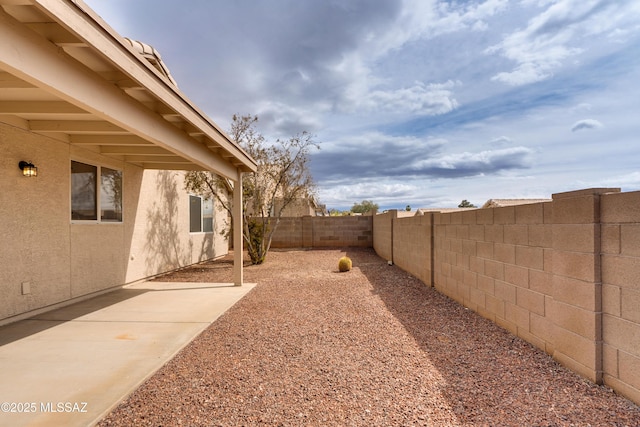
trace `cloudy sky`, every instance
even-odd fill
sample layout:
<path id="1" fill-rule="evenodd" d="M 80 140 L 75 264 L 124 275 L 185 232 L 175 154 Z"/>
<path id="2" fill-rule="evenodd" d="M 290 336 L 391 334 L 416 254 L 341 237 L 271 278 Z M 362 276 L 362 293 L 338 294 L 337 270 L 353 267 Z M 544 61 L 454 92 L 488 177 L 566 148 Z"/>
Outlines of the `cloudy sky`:
<path id="1" fill-rule="evenodd" d="M 320 200 L 330 208 L 347 209 L 366 198 L 385 208 L 456 207 L 464 198 L 479 206 L 491 198 L 549 198 L 554 193 L 592 187 L 621 187 L 623 191 L 640 190 L 640 2 L 636 0 L 490 0 L 482 1 L 390 0 L 84 0 L 122 35 L 149 43 L 159 51 L 182 91 L 225 130 L 234 113 L 259 115 L 259 130 L 269 139 L 286 138 L 306 129 L 322 147 L 312 155 L 312 172 L 319 189 Z"/>

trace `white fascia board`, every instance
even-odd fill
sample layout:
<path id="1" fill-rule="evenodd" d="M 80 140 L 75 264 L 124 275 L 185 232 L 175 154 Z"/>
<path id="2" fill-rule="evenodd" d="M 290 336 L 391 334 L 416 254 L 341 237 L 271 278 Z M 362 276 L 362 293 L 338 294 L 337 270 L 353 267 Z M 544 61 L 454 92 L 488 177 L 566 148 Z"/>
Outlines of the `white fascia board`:
<path id="1" fill-rule="evenodd" d="M 122 37 L 89 8 L 82 0 L 69 0 L 73 6 L 59 0 L 33 0 L 37 4 L 78 36 L 90 45 L 94 46 L 104 53 L 106 59 L 113 62 L 116 67 L 153 93 L 160 100 L 181 115 L 187 121 L 204 133 L 241 162 L 249 170 L 256 171 L 257 163 L 241 148 L 236 144 L 209 118 L 203 113 L 181 92 L 177 86 L 167 82 L 165 77 L 136 52 L 128 43 L 124 42 Z"/>

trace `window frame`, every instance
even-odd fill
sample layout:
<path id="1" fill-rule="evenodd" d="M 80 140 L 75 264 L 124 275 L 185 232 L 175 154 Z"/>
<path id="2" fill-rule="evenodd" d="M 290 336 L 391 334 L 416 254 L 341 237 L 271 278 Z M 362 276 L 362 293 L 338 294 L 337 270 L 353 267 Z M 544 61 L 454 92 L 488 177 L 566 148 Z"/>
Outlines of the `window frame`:
<path id="1" fill-rule="evenodd" d="M 189 234 L 202 234 L 213 233 L 215 230 L 215 206 L 214 199 L 205 197 L 198 195 L 190 194 L 188 195 L 189 205 Z M 192 208 L 193 206 L 192 202 L 197 199 L 199 200 L 199 229 L 194 231 L 193 227 L 194 221 Z M 206 230 L 206 223 L 209 218 L 211 222 L 210 230 Z M 206 203 L 210 203 L 210 209 L 206 208 Z M 211 214 L 209 216 L 209 209 Z"/>
<path id="2" fill-rule="evenodd" d="M 69 209 L 70 207 L 69 217 L 72 224 L 109 224 L 116 225 L 124 223 L 124 196 L 123 192 L 124 186 L 124 173 L 123 169 L 116 167 L 100 164 L 95 162 L 72 158 L 70 162 L 70 167 L 69 171 L 70 175 L 69 182 L 70 189 L 69 194 Z M 94 168 L 96 172 L 95 179 L 94 199 L 95 207 L 95 219 L 74 219 L 74 202 L 73 173 L 73 163 L 77 163 Z M 102 210 L 102 199 L 104 190 L 103 187 L 103 180 L 106 175 L 103 175 L 103 169 L 120 173 L 120 195 L 119 199 L 120 205 L 120 212 L 119 219 L 105 219 Z"/>

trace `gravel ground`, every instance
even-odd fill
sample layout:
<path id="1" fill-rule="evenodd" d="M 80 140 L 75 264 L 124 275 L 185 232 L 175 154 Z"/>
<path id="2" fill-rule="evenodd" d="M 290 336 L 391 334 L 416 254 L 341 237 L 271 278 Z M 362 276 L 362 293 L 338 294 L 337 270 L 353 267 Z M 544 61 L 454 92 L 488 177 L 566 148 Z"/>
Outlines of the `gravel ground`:
<path id="1" fill-rule="evenodd" d="M 596 386 L 557 364 L 549 356 L 423 284 L 395 266 L 389 266 L 370 249 L 271 251 L 264 265 L 245 267 L 245 280 L 259 285 L 221 317 L 101 421 L 100 426 L 251 426 L 256 425 L 301 426 L 384 426 L 427 425 L 434 426 L 640 426 L 640 408 L 605 387 Z M 231 262 L 229 258 L 193 267 L 162 277 L 158 280 L 221 282 L 231 280 Z M 336 262 L 345 253 L 353 259 L 354 270 L 339 274 Z"/>

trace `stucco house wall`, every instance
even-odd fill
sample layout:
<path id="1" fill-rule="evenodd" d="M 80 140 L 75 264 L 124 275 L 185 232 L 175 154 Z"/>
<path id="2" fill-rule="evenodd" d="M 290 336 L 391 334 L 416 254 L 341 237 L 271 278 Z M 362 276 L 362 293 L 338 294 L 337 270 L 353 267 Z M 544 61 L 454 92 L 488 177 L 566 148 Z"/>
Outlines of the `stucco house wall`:
<path id="1" fill-rule="evenodd" d="M 283 210 L 281 216 L 284 217 L 300 217 L 310 215 L 315 215 L 315 209 L 310 200 L 304 199 L 297 199 L 292 202 L 286 207 Z M 275 211 L 280 211 L 282 204 L 282 200 L 275 200 Z"/>
<path id="2" fill-rule="evenodd" d="M 228 245 L 226 239 L 221 235 L 225 214 L 214 208 L 216 231 L 207 233 L 189 233 L 189 196 L 184 190 L 184 172 L 148 170 L 52 139 L 0 121 L 0 234 L 2 241 L 0 248 L 0 323 L 5 323 L 20 315 L 24 315 L 60 303 L 87 296 L 187 265 L 226 254 Z M 123 221 L 119 223 L 71 222 L 70 191 L 70 165 L 72 160 L 123 170 Z M 17 164 L 22 160 L 33 162 L 38 168 L 38 177 L 24 177 Z"/>
<path id="3" fill-rule="evenodd" d="M 184 172 L 176 171 L 157 171 L 147 170 L 143 171 L 132 165 L 130 174 L 134 177 L 141 174 L 140 183 L 131 187 L 132 206 L 138 206 L 132 214 L 135 218 L 131 225 L 133 230 L 129 233 L 131 242 L 127 247 L 127 264 L 126 281 L 129 282 L 223 255 L 228 253 L 228 241 L 223 235 L 227 213 L 214 207 L 214 232 L 204 233 L 189 233 L 189 195 L 184 190 Z"/>
<path id="4" fill-rule="evenodd" d="M 184 191 L 184 171 L 211 171 L 234 182 L 234 223 L 242 225 L 242 173 L 255 171 L 258 164 L 180 91 L 158 53 L 151 46 L 122 37 L 81 0 L 58 0 L 50 2 L 23 0 L 0 6 L 0 215 L 0 325 L 169 270 L 228 253 L 228 243 L 219 231 L 226 222 L 226 213 L 215 210 L 195 228 L 189 211 L 197 205 L 204 217 L 205 209 Z M 233 283 L 240 286 L 243 281 L 241 250 L 234 257 Z M 21 161 L 32 162 L 38 169 L 37 177 L 25 177 L 18 166 Z M 241 225 L 234 230 L 234 245 L 242 246 Z M 200 232 L 209 228 L 211 216 L 215 216 L 216 230 Z M 100 218 L 98 205 L 103 207 L 104 222 Z"/>

